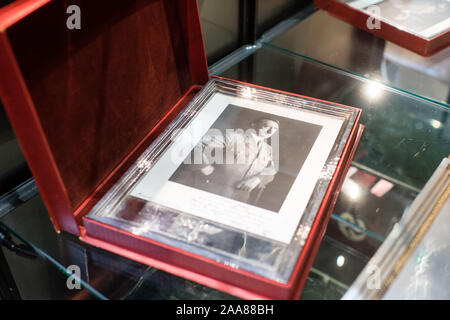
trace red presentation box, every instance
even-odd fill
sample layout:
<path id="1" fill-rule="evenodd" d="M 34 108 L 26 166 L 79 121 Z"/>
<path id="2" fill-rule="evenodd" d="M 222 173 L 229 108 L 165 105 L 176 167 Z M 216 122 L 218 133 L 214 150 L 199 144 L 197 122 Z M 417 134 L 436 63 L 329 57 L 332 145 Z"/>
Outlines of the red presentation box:
<path id="1" fill-rule="evenodd" d="M 430 56 L 444 49 L 450 45 L 450 5 L 448 1 L 442 0 L 423 1 L 419 0 L 407 1 L 385 0 L 314 0 L 315 7 L 326 11 L 332 15 L 357 27 L 373 34 L 379 37 L 397 44 L 405 48 L 423 56 Z M 379 21 L 379 28 L 374 28 L 374 17 Z"/>
<path id="2" fill-rule="evenodd" d="M 110 1 L 74 0 L 71 8 L 62 0 L 18 0 L 0 10 L 0 96 L 56 230 L 70 232 L 89 244 L 239 297 L 250 299 L 290 299 L 299 297 L 362 132 L 359 109 L 218 77 L 209 78 L 196 0 L 165 1 L 161 0 Z M 229 166 L 214 162 L 202 163 L 197 171 L 180 160 L 168 160 L 172 148 L 185 145 L 175 133 L 181 128 L 189 132 L 196 124 L 207 125 L 208 135 L 211 128 L 246 128 L 245 141 L 256 140 L 257 149 L 244 176 L 238 176 L 240 165 Z M 229 151 L 227 135 L 217 147 Z M 240 183 L 225 183 L 224 177 L 237 179 Z M 76 23 L 78 11 L 79 29 Z"/>

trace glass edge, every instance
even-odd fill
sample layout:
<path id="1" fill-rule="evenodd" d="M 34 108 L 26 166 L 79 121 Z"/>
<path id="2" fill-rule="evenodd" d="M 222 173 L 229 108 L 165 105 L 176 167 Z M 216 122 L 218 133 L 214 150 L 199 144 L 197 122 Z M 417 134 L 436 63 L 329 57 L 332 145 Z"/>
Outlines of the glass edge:
<path id="1" fill-rule="evenodd" d="M 366 82 L 374 82 L 384 87 L 388 90 L 395 93 L 413 97 L 417 99 L 424 100 L 429 103 L 432 103 L 445 108 L 448 110 L 450 109 L 450 105 L 442 101 L 435 100 L 431 98 L 406 90 L 369 78 L 362 75 L 333 65 L 299 53 L 279 46 L 272 43 L 267 42 L 263 42 L 262 45 L 272 49 L 278 50 L 287 54 L 299 57 L 310 61 L 327 67 L 333 69 L 357 79 Z"/>

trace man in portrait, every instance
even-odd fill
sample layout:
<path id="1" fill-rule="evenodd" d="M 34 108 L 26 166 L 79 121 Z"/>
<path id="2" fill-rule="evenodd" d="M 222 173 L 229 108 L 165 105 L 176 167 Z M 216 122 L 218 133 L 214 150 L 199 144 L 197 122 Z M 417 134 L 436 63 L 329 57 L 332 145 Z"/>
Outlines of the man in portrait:
<path id="1" fill-rule="evenodd" d="M 225 130 L 225 131 L 212 128 L 203 138 L 201 142 L 191 151 L 194 155 L 193 164 L 182 164 L 175 173 L 170 180 L 239 201 L 251 204 L 257 203 L 265 187 L 272 182 L 278 171 L 278 166 L 274 158 L 274 150 L 269 140 L 279 131 L 279 121 L 267 118 L 259 118 L 251 122 L 251 128 L 245 130 L 241 129 Z M 200 157 L 195 155 L 201 153 L 201 163 L 197 163 Z"/>

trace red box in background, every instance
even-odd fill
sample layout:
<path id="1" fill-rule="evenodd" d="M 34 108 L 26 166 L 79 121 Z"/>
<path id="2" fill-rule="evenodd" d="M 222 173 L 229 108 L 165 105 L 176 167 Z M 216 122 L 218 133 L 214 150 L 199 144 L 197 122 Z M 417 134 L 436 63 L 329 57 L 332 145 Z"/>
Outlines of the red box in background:
<path id="1" fill-rule="evenodd" d="M 62 230 L 77 235 L 85 242 L 137 261 L 243 298 L 266 298 L 289 299 L 299 297 L 319 245 L 344 178 L 362 133 L 359 123 L 360 111 L 307 239 L 288 284 L 276 282 L 240 269 L 233 268 L 204 257 L 85 218 L 89 211 L 190 101 L 209 79 L 196 0 L 166 1 L 161 0 L 111 1 L 74 0 L 69 3 L 83 8 L 81 29 L 70 30 L 66 27 L 67 3 L 61 0 L 19 0 L 0 10 L 0 96 L 32 172 L 56 230 Z"/>
<path id="2" fill-rule="evenodd" d="M 423 56 L 430 56 L 444 49 L 450 45 L 450 28 L 432 37 L 428 38 L 412 32 L 404 28 L 399 27 L 392 23 L 386 20 L 380 19 L 380 28 L 376 28 L 370 29 L 367 24 L 369 19 L 374 20 L 368 12 L 354 8 L 339 0 L 314 0 L 314 4 L 317 8 L 325 10 L 330 14 L 363 30 L 373 34 L 379 37 L 397 44 L 405 48 Z M 383 18 L 383 11 L 381 10 L 380 14 Z M 408 2 L 405 6 L 410 5 Z"/>

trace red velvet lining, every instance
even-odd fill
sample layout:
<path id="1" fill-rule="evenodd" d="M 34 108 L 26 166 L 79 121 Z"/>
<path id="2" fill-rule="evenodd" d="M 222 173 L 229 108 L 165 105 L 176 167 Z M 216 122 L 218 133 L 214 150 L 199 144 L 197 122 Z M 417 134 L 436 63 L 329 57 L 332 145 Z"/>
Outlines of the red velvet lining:
<path id="1" fill-rule="evenodd" d="M 200 64 L 204 62 L 203 50 L 198 50 L 199 56 L 194 60 L 192 54 L 201 42 L 201 33 L 196 28 L 193 1 L 137 0 L 133 1 L 81 0 L 66 1 L 56 0 L 45 5 L 7 29 L 7 34 L 57 166 L 73 208 L 77 208 L 95 189 L 102 181 L 141 141 L 193 84 L 203 84 L 207 79 L 206 69 Z M 77 4 L 81 9 L 81 30 L 69 30 L 66 26 L 66 7 L 70 4 Z M 192 34 L 200 34 L 199 39 L 192 39 Z M 193 69 L 202 76 L 194 74 Z"/>
<path id="2" fill-rule="evenodd" d="M 138 158 L 174 119 L 183 108 L 193 99 L 196 94 L 200 91 L 201 87 L 197 86 L 193 86 L 178 102 L 169 112 L 147 135 L 126 158 L 124 158 L 121 162 L 96 189 L 77 209 L 74 214 L 78 223 L 81 224 L 81 218 L 87 214 L 94 206 L 119 179 L 123 176 L 130 166 L 134 164 Z"/>

